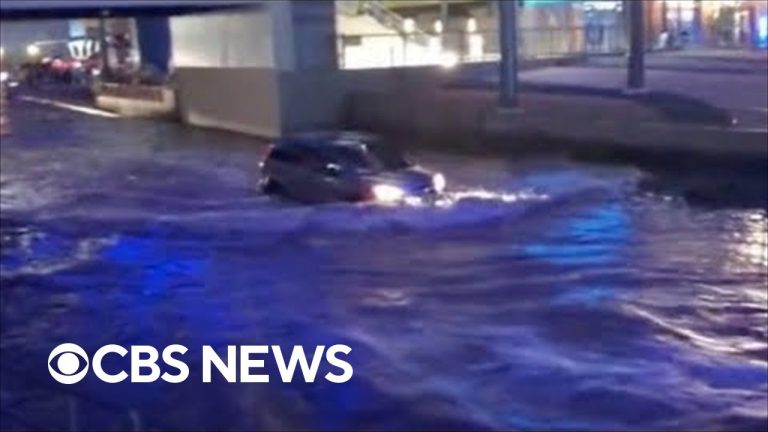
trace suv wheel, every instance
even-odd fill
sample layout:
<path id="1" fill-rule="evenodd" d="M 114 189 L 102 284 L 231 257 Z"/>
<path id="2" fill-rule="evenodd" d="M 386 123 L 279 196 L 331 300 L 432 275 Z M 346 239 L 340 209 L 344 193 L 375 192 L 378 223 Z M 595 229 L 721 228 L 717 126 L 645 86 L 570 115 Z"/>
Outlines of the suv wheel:
<path id="1" fill-rule="evenodd" d="M 276 194 L 282 192 L 282 187 L 275 181 L 271 178 L 267 177 L 261 181 L 261 188 L 262 192 L 268 195 Z"/>

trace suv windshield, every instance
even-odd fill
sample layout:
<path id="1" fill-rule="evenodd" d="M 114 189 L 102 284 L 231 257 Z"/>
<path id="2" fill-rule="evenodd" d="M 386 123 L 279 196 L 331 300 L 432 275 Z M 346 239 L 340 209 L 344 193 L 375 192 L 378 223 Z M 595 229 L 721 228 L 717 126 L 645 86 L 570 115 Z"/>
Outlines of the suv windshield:
<path id="1" fill-rule="evenodd" d="M 379 145 L 367 145 L 366 149 L 368 153 L 369 159 L 375 161 L 375 167 L 384 170 L 397 170 L 406 168 L 410 165 L 406 160 L 401 153 L 394 149 Z"/>

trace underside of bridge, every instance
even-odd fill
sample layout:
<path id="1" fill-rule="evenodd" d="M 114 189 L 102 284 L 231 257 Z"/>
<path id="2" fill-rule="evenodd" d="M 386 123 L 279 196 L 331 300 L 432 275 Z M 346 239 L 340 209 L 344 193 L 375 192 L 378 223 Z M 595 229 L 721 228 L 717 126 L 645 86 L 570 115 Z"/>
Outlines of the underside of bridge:
<path id="1" fill-rule="evenodd" d="M 150 15 L 155 16 L 165 16 L 204 12 L 245 7 L 255 7 L 261 4 L 263 0 L 224 0 L 204 1 L 182 0 L 107 0 L 103 1 L 83 0 L 1 0 L 0 5 L 0 16 L 5 20 L 80 18 L 87 18 L 98 17 L 106 15 L 116 17 L 129 17 Z"/>

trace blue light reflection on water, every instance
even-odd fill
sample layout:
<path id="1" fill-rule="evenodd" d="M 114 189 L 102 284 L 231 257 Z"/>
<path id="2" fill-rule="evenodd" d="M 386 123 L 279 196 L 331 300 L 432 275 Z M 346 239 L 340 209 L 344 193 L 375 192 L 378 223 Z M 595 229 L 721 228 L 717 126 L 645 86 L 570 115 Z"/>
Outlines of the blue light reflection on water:
<path id="1" fill-rule="evenodd" d="M 279 416 L 298 416 L 302 423 L 332 429 L 372 421 L 397 427 L 404 425 L 485 426 L 539 429 L 610 428 L 655 418 L 669 424 L 681 411 L 642 393 L 652 389 L 631 371 L 634 357 L 651 362 L 676 358 L 640 341 L 649 328 L 617 312 L 614 307 L 633 284 L 623 275 L 590 274 L 588 270 L 613 268 L 631 257 L 636 218 L 625 204 L 610 198 L 581 203 L 564 213 L 559 208 L 546 218 L 538 218 L 543 234 L 515 236 L 515 262 L 487 260 L 494 255 L 485 242 L 510 229 L 502 218 L 481 230 L 468 225 L 467 233 L 404 231 L 367 233 L 379 244 L 362 254 L 358 246 L 334 235 L 322 241 L 323 233 L 269 239 L 270 252 L 208 231 L 177 232 L 156 226 L 130 227 L 125 233 L 118 233 L 85 263 L 57 274 L 57 280 L 74 287 L 86 280 L 94 289 L 79 293 L 90 307 L 109 307 L 104 342 L 135 343 L 162 345 L 173 343 L 217 345 L 277 341 L 283 346 L 348 343 L 355 348 L 353 357 L 358 377 L 353 384 L 341 386 L 270 385 L 268 392 L 277 405 L 268 408 Z M 469 355 L 456 349 L 470 340 L 484 340 L 495 331 L 507 332 L 520 325 L 534 329 L 535 337 L 493 338 L 487 361 L 493 369 L 508 364 L 494 381 L 512 386 L 512 395 L 496 396 L 495 384 L 475 395 L 463 394 L 464 382 L 484 379 L 454 363 L 439 364 L 446 358 Z M 370 337 L 401 341 L 392 361 L 403 362 L 423 377 L 434 374 L 436 386 L 415 398 L 399 396 L 381 388 L 375 370 L 383 365 L 380 351 L 347 334 L 356 327 Z M 713 385 L 744 386 L 761 375 L 760 369 L 700 364 L 694 374 Z M 166 388 L 156 385 L 140 390 L 122 385 L 121 394 L 156 422 L 159 408 L 167 406 Z M 518 308 L 508 325 L 488 321 L 497 306 Z M 211 427 L 222 423 L 221 410 L 205 410 L 197 420 Z M 609 383 L 621 376 L 641 390 L 637 393 L 611 388 Z M 433 254 L 415 260 L 406 251 L 431 243 Z M 474 323 L 462 331 L 472 339 L 461 339 L 450 326 L 455 319 Z M 189 238 L 219 239 L 202 250 Z M 611 363 L 622 365 L 608 381 L 601 382 Z M 387 294 L 371 302 L 376 286 L 390 287 Z M 499 283 L 504 277 L 521 277 L 529 281 L 523 284 Z M 213 384 L 214 392 L 230 399 L 226 384 Z M 432 398 L 436 408 L 427 414 L 419 405 Z M 491 405 L 512 397 L 516 402 L 508 408 Z M 422 266 L 444 267 L 447 272 L 424 272 Z M 205 387 L 188 385 L 186 393 L 206 392 Z M 524 230 L 530 222 L 523 217 L 512 223 Z M 417 323 L 430 333 L 404 331 Z M 527 354 L 520 355 L 521 340 L 530 340 Z M 571 371 L 564 365 L 581 363 L 581 372 Z M 339 265 L 355 270 L 340 278 Z M 555 286 L 543 281 L 568 275 Z M 489 270 L 465 277 L 476 266 Z M 300 414 L 284 406 L 307 406 Z M 425 345 L 417 357 L 411 344 Z M 573 392 L 552 397 L 561 387 Z M 569 413 L 567 418 L 550 418 L 557 412 Z M 388 418 L 387 412 L 399 412 L 398 420 Z M 505 286 L 512 290 L 503 295 L 496 290 Z M 57 249 L 38 245 L 32 251 Z M 88 337 L 89 329 L 82 328 L 79 337 Z M 663 382 L 675 378 L 662 371 Z M 579 383 L 579 376 L 596 384 Z M 366 306 L 358 309 L 356 296 Z M 474 416 L 452 418 L 454 413 Z M 391 289 L 404 290 L 395 297 Z M 452 296 L 465 303 L 451 303 Z"/>
<path id="2" fill-rule="evenodd" d="M 561 266 L 590 264 L 603 265 L 620 262 L 622 249 L 627 246 L 631 235 L 630 221 L 628 216 L 620 203 L 605 203 L 600 206 L 572 216 L 560 222 L 547 237 L 548 242 L 528 244 L 524 248 L 525 253 L 531 257 Z"/>

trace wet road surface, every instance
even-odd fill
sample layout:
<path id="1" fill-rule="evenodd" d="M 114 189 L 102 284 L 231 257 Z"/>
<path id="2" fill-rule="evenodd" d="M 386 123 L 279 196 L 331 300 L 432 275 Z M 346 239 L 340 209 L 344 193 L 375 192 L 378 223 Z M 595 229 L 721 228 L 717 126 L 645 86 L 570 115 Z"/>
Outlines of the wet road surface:
<path id="1" fill-rule="evenodd" d="M 0 404 L 4 428 L 102 430 L 149 429 L 463 429 L 759 429 L 768 424 L 768 320 L 766 209 L 695 208 L 677 197 L 642 190 L 640 172 L 555 161 L 523 162 L 418 154 L 412 158 L 447 175 L 455 204 L 445 208 L 380 208 L 353 205 L 301 206 L 273 201 L 256 193 L 257 164 L 266 147 L 246 137 L 146 121 L 101 119 L 17 102 L 10 112 L 14 135 L 2 138 L 0 182 L 2 310 Z M 90 352 L 107 343 L 163 346 L 179 342 L 194 352 L 200 345 L 349 344 L 355 377 L 346 384 L 251 384 L 203 383 L 190 353 L 191 376 L 184 384 L 101 384 L 91 375 L 72 387 L 54 383 L 45 370 L 49 351 L 62 342 L 76 342 Z"/>

